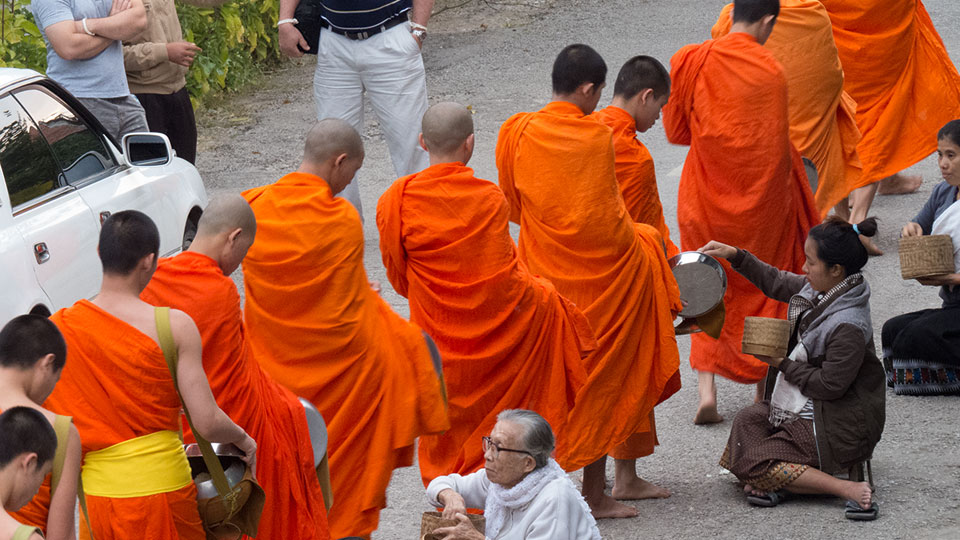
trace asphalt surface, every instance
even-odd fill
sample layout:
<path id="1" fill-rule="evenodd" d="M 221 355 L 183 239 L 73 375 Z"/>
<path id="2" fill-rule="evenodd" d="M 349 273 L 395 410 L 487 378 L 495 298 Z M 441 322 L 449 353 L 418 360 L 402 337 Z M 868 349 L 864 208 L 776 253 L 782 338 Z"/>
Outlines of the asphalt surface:
<path id="1" fill-rule="evenodd" d="M 886 428 L 872 461 L 881 513 L 877 522 L 857 523 L 843 518 L 843 501 L 827 497 L 794 500 L 772 510 L 748 507 L 733 477 L 717 465 L 735 412 L 752 402 L 753 388 L 721 380 L 719 386 L 720 412 L 729 420 L 707 428 L 691 424 L 696 405 L 696 377 L 687 364 L 689 338 L 679 340 L 684 388 L 657 409 L 660 446 L 654 455 L 639 461 L 640 475 L 674 492 L 669 499 L 634 502 L 641 515 L 636 519 L 600 521 L 603 538 L 839 538 L 960 538 L 957 512 L 960 507 L 960 427 L 957 397 L 910 398 L 888 394 Z M 550 100 L 550 66 L 560 47 L 573 42 L 589 43 L 604 56 L 610 69 L 609 86 L 621 64 L 635 54 L 651 54 L 665 63 L 684 44 L 703 41 L 725 2 L 716 0 L 626 1 L 534 1 L 513 3 L 478 0 L 435 16 L 424 51 L 431 102 L 451 100 L 472 106 L 477 132 L 476 154 L 470 164 L 480 177 L 497 180 L 493 149 L 500 124 L 515 112 L 538 109 Z M 267 76 L 256 88 L 231 97 L 201 115 L 199 167 L 210 193 L 241 190 L 272 182 L 298 165 L 304 134 L 314 120 L 312 92 L 313 61 L 291 61 Z M 910 170 L 924 176 L 924 184 L 916 195 L 878 197 L 871 212 L 882 219 L 878 244 L 888 254 L 871 260 L 864 271 L 873 290 L 872 311 L 877 345 L 882 322 L 900 313 L 939 305 L 936 290 L 900 280 L 896 243 L 900 227 L 916 213 L 940 178 L 935 160 L 928 158 Z M 359 180 L 365 209 L 366 265 L 370 279 L 383 282 L 383 295 L 400 314 L 408 315 L 407 303 L 390 288 L 379 255 L 374 214 L 377 198 L 395 178 L 385 145 L 369 108 L 364 138 L 368 155 Z M 375 539 L 418 539 L 420 513 L 429 509 L 416 466 L 395 472 Z M 669 145 L 659 124 L 641 137 L 654 156 L 667 223 L 676 234 L 677 186 L 686 148 Z M 960 59 L 960 4 L 954 0 L 930 0 L 925 3 L 955 62 Z M 601 107 L 609 103 L 611 88 L 601 101 Z"/>

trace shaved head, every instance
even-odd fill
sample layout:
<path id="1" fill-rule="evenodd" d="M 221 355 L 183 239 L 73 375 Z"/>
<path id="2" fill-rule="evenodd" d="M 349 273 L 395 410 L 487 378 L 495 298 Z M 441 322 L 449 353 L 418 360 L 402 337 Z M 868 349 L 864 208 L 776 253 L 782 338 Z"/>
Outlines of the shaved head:
<path id="1" fill-rule="evenodd" d="M 444 154 L 452 152 L 461 146 L 474 131 L 474 127 L 471 113 L 465 106 L 452 102 L 443 102 L 431 106 L 423 116 L 422 125 L 423 138 L 429 152 L 433 153 Z"/>
<path id="2" fill-rule="evenodd" d="M 254 236 L 256 232 L 256 219 L 250 206 L 240 194 L 223 194 L 214 198 L 203 211 L 200 219 L 197 233 L 197 237 L 215 236 L 225 232 L 231 232 L 237 229 L 242 229 L 245 234 Z"/>
<path id="3" fill-rule="evenodd" d="M 340 155 L 345 154 L 351 158 L 361 158 L 363 154 L 363 145 L 359 133 L 349 124 L 343 120 L 332 118 L 328 118 L 320 121 L 311 128 L 307 135 L 304 150 L 304 162 L 320 165 Z"/>

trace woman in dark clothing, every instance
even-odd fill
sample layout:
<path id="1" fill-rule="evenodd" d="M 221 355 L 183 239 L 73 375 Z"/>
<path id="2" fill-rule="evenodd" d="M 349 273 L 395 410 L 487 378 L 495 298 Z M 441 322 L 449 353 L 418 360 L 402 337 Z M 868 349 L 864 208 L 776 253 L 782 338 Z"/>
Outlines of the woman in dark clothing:
<path id="1" fill-rule="evenodd" d="M 941 308 L 924 310 L 897 316 L 884 323 L 881 334 L 884 362 L 887 373 L 887 382 L 897 394 L 916 395 L 960 394 L 960 272 L 940 276 L 918 279 L 922 284 L 941 287 L 940 293 L 943 303 Z M 960 120 L 954 120 L 945 125 L 938 134 L 938 161 L 944 181 L 936 186 L 927 202 L 915 218 L 904 226 L 901 236 L 917 236 L 933 234 L 946 234 L 952 237 L 955 253 L 955 269 L 960 268 L 960 208 L 960 194 Z"/>
<path id="2" fill-rule="evenodd" d="M 787 358 L 757 357 L 770 365 L 763 401 L 742 410 L 735 419 L 720 464 L 744 482 L 748 502 L 763 506 L 774 506 L 789 494 L 832 494 L 849 500 L 846 516 L 852 519 L 874 519 L 878 512 L 868 483 L 837 479 L 833 475 L 869 458 L 881 435 L 885 416 L 884 372 L 875 352 L 869 305 L 870 289 L 860 272 L 869 257 L 858 236 L 873 236 L 877 230 L 874 217 L 854 226 L 835 216 L 811 229 L 804 247 L 806 258 L 803 275 L 782 271 L 762 262 L 748 252 L 712 240 L 699 251 L 729 260 L 733 267 L 769 297 L 789 304 L 788 313 L 791 332 Z"/>

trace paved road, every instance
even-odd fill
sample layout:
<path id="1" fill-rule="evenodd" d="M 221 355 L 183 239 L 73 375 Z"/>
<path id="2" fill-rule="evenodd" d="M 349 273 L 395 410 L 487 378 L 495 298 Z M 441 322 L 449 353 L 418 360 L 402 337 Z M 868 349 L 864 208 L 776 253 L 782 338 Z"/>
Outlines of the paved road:
<path id="1" fill-rule="evenodd" d="M 825 498 L 794 501 L 774 510 L 748 507 L 733 479 L 716 464 L 729 432 L 730 421 L 709 428 L 691 425 L 696 402 L 695 374 L 683 365 L 684 389 L 657 409 L 661 445 L 653 456 L 640 461 L 640 475 L 672 490 L 675 495 L 665 500 L 638 502 L 639 519 L 600 522 L 603 538 L 824 538 L 960 538 L 957 511 L 960 507 L 960 423 L 957 419 L 958 398 L 911 398 L 888 395 L 886 431 L 872 459 L 882 517 L 872 524 L 845 521 L 840 500 Z M 477 152 L 471 164 L 482 178 L 497 179 L 493 153 L 498 126 L 514 112 L 537 109 L 550 99 L 549 70 L 556 52 L 566 43 L 590 43 L 606 58 L 611 71 L 610 86 L 621 63 L 634 54 L 651 54 L 666 63 L 679 46 L 706 39 L 724 0 L 527 1 L 528 8 L 490 1 L 443 13 L 435 18 L 425 52 L 431 101 L 453 100 L 473 106 L 477 128 Z M 267 77 L 257 91 L 236 96 L 201 116 L 200 169 L 211 192 L 239 190 L 271 182 L 298 164 L 303 134 L 313 120 L 310 60 L 291 63 Z M 900 279 L 895 244 L 900 226 L 916 212 L 940 177 L 934 160 L 928 159 L 913 168 L 926 178 L 919 194 L 878 198 L 873 212 L 882 218 L 879 246 L 889 253 L 870 262 L 865 272 L 874 290 L 872 308 L 878 345 L 881 322 L 904 311 L 939 305 L 935 291 Z M 394 180 L 385 145 L 375 125 L 365 131 L 367 161 L 361 175 L 361 188 L 366 209 L 367 267 L 370 278 L 384 282 L 384 294 L 399 313 L 408 314 L 407 303 L 389 288 L 379 256 L 374 211 L 377 197 Z M 376 539 L 412 539 L 418 536 L 420 511 L 428 510 L 416 467 L 396 471 Z M 659 125 L 642 137 L 655 158 L 668 225 L 675 231 L 677 184 L 686 149 L 668 144 Z M 925 2 L 955 61 L 960 57 L 960 4 L 954 0 L 932 0 Z M 752 389 L 731 383 L 720 383 L 720 410 L 728 419 L 751 401 Z M 689 339 L 680 338 L 681 358 L 688 357 Z M 609 90 L 601 105 L 609 103 Z"/>

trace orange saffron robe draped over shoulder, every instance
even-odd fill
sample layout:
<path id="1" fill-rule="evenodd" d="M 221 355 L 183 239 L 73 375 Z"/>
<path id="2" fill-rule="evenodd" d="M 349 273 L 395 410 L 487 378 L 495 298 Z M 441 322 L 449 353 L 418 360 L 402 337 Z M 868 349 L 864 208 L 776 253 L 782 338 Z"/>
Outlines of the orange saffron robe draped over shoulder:
<path id="1" fill-rule="evenodd" d="M 960 77 L 921 0 L 821 0 L 832 21 L 835 41 L 845 73 L 845 89 L 857 103 L 857 123 L 863 137 L 858 147 L 865 181 L 871 183 L 897 173 L 915 164 L 937 149 L 936 133 L 946 122 L 960 117 Z"/>
<path id="2" fill-rule="evenodd" d="M 453 473 L 468 474 L 485 466 L 480 437 L 490 434 L 500 410 L 519 408 L 537 411 L 550 423 L 558 439 L 568 436 L 563 425 L 586 376 L 581 360 L 597 346 L 587 319 L 574 305 L 559 295 L 549 281 L 531 274 L 519 257 L 509 230 L 509 208 L 500 189 L 494 183 L 474 177 L 473 170 L 460 163 L 444 163 L 398 180 L 379 199 L 377 214 L 381 251 L 388 276 L 396 291 L 409 299 L 411 319 L 433 338 L 441 354 L 448 392 L 451 429 L 441 435 L 423 436 L 419 442 L 419 464 L 424 484 L 438 476 Z"/>
<path id="3" fill-rule="evenodd" d="M 500 129 L 496 153 L 500 184 L 511 207 L 511 219 L 521 225 L 518 253 L 532 271 L 550 280 L 561 294 L 576 304 L 587 315 L 599 346 L 585 361 L 588 378 L 568 418 L 566 432 L 574 435 L 557 441 L 557 459 L 565 470 L 575 470 L 595 461 L 639 431 L 649 430 L 649 416 L 655 405 L 679 389 L 679 358 L 672 320 L 681 307 L 678 288 L 664 256 L 662 236 L 651 226 L 634 223 L 627 211 L 616 180 L 611 130 L 568 102 L 552 102 L 539 112 L 514 114 Z"/>
<path id="4" fill-rule="evenodd" d="M 243 262 L 246 325 L 254 357 L 281 384 L 315 404 L 327 423 L 329 434 L 329 459 L 334 502 L 328 516 L 332 537 L 369 535 L 377 526 L 380 509 L 386 506 L 386 489 L 394 468 L 412 465 L 415 438 L 449 429 L 442 385 L 420 329 L 395 314 L 371 287 L 363 266 L 364 241 L 361 221 L 355 209 L 345 199 L 335 199 L 326 183 L 317 176 L 292 172 L 273 184 L 244 192 L 257 218 L 258 229 L 255 242 Z"/>
<path id="5" fill-rule="evenodd" d="M 856 149 L 861 137 L 856 121 L 856 103 L 844 90 L 844 70 L 840 61 L 829 16 L 819 0 L 781 0 L 780 13 L 772 33 L 764 45 L 782 65 L 788 86 L 790 139 L 801 155 L 810 159 L 816 166 L 819 178 L 815 195 L 815 201 L 821 217 L 825 217 L 830 210 L 853 190 L 871 183 L 862 173 L 862 166 Z M 732 4 L 727 4 L 712 30 L 713 37 L 718 38 L 728 34 L 732 25 L 731 14 Z"/>
<path id="6" fill-rule="evenodd" d="M 257 479 L 267 496 L 259 526 L 258 538 L 286 538 L 326 540 L 330 538 L 323 499 L 316 472 L 305 412 L 297 397 L 271 379 L 256 362 L 251 353 L 242 317 L 241 300 L 234 281 L 223 274 L 216 261 L 200 253 L 185 252 L 175 257 L 161 260 L 141 298 L 155 306 L 168 306 L 185 312 L 194 320 L 202 336 L 203 350 L 203 366 L 218 405 L 258 443 Z"/>
<path id="7" fill-rule="evenodd" d="M 595 113 L 597 119 L 612 129 L 615 152 L 615 168 L 617 180 L 627 209 L 634 222 L 651 225 L 659 231 L 665 244 L 668 259 L 681 252 L 672 241 L 665 220 L 657 183 L 654 162 L 650 152 L 637 136 L 635 120 L 627 111 L 611 105 Z"/>
<path id="8" fill-rule="evenodd" d="M 83 453 L 101 450 L 131 439 L 162 431 L 179 431 L 181 403 L 160 347 L 152 338 L 86 300 L 81 300 L 72 307 L 60 310 L 51 317 L 65 338 L 70 355 L 60 380 L 44 406 L 59 414 L 71 415 L 80 435 Z M 204 540 L 206 536 L 198 515 L 195 484 L 191 483 L 175 491 L 140 497 L 118 498 L 86 495 L 94 537 L 98 540 L 152 539 L 163 540 Z M 80 538 L 88 538 L 86 527 L 80 526 Z M 136 486 L 137 479 L 124 479 Z"/>
<path id="9" fill-rule="evenodd" d="M 662 116 L 669 141 L 690 146 L 679 185 L 678 219 L 683 250 L 696 250 L 712 239 L 746 249 L 768 263 L 787 271 L 800 272 L 805 259 L 803 249 L 807 233 L 819 219 L 800 156 L 789 140 L 787 85 L 782 69 L 771 53 L 745 33 L 734 33 L 719 39 L 682 47 L 671 60 L 672 94 Z M 724 262 L 729 282 L 725 297 L 726 319 L 718 341 L 702 333 L 692 334 L 690 362 L 694 370 L 716 373 L 740 383 L 754 383 L 764 378 L 768 365 L 740 351 L 745 316 L 786 317 L 786 305 L 768 298 Z"/>

